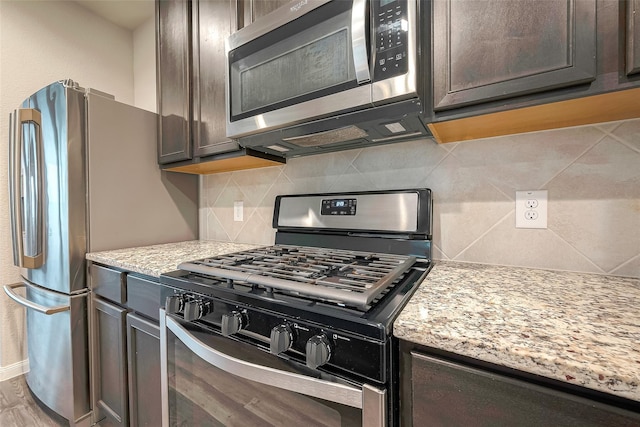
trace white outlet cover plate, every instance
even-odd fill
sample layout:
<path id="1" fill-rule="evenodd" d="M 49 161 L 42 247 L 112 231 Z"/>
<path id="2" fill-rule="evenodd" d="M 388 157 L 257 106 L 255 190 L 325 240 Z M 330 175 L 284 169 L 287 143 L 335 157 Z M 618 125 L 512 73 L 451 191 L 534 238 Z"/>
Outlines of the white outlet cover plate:
<path id="1" fill-rule="evenodd" d="M 243 201 L 234 201 L 234 221 L 239 222 L 243 221 Z"/>
<path id="2" fill-rule="evenodd" d="M 516 191 L 516 228 L 528 228 L 547 229 L 547 214 L 548 190 L 531 190 L 529 191 Z M 535 219 L 528 219 L 528 217 L 535 217 Z M 531 215 L 534 211 L 537 215 Z"/>

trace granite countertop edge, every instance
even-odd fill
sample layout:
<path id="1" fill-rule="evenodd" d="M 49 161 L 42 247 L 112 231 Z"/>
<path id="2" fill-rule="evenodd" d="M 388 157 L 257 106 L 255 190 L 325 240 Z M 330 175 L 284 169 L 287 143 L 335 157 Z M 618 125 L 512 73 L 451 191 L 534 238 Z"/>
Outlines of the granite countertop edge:
<path id="1" fill-rule="evenodd" d="M 248 244 L 207 240 L 188 241 L 103 251 L 87 253 L 86 259 L 98 263 L 157 278 L 164 273 L 176 270 L 180 263 L 203 258 L 257 248 L 265 245 Z"/>
<path id="2" fill-rule="evenodd" d="M 634 400 L 640 400 L 640 279 L 636 278 L 444 261 L 438 261 L 394 323 L 394 335 L 406 341 L 553 379 Z"/>
<path id="3" fill-rule="evenodd" d="M 393 332 L 396 337 L 410 342 L 612 394 L 640 402 L 640 304 L 640 278 L 635 278 L 445 261 L 438 261 L 394 323 Z M 175 270 L 181 262 L 261 247 L 262 245 L 203 240 L 195 240 L 87 253 L 86 260 L 157 278 L 163 273 Z"/>

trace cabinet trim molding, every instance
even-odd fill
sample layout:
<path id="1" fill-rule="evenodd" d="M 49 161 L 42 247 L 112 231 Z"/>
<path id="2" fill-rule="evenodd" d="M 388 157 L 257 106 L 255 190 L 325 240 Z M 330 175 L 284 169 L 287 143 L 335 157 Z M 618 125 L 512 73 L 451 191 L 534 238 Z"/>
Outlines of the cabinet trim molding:
<path id="1" fill-rule="evenodd" d="M 627 0 L 627 27 L 626 66 L 627 64 L 626 74 L 629 75 L 635 74 L 640 72 L 640 0 Z"/>
<path id="2" fill-rule="evenodd" d="M 531 132 L 630 119 L 640 118 L 640 88 L 626 90 L 547 104 L 447 121 L 427 124 L 437 143 L 445 143 Z"/>

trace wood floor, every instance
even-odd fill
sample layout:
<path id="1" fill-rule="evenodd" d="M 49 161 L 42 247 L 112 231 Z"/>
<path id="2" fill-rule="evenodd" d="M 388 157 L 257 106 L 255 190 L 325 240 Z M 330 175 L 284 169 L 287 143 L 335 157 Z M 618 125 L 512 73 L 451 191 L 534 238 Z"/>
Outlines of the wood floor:
<path id="1" fill-rule="evenodd" d="M 54 418 L 42 409 L 35 401 L 31 393 L 26 384 L 24 376 L 21 376 L 0 382 L 0 427 L 55 427 L 69 425 L 62 421 Z"/>

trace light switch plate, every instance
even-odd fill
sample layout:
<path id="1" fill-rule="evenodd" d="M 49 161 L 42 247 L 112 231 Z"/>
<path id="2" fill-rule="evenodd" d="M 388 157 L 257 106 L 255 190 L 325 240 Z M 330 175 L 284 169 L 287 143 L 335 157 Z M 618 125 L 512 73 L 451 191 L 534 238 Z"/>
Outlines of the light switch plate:
<path id="1" fill-rule="evenodd" d="M 548 194 L 548 190 L 532 190 L 530 191 L 516 191 L 516 228 L 528 228 L 547 229 L 547 214 Z"/>

